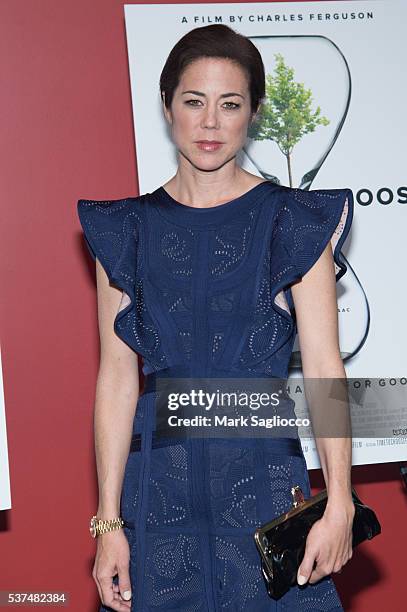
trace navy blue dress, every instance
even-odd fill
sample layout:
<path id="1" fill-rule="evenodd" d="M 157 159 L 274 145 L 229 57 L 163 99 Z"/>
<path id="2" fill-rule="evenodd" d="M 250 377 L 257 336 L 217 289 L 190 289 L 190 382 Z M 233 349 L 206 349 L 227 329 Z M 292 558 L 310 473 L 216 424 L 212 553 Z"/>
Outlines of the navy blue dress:
<path id="1" fill-rule="evenodd" d="M 330 241 L 332 246 L 337 280 L 347 271 L 340 251 L 353 219 L 353 197 L 351 189 L 298 190 L 265 181 L 234 200 L 209 208 L 194 208 L 174 200 L 162 186 L 150 194 L 109 201 L 78 200 L 78 214 L 91 255 L 100 260 L 112 284 L 121 289 L 123 297 L 114 322 L 114 333 L 143 358 L 144 392 L 138 398 L 133 427 L 133 439 L 125 470 L 121 499 L 121 515 L 132 527 L 124 527 L 131 553 L 132 611 L 216 612 L 326 611 L 343 609 L 331 575 L 316 583 L 293 587 L 278 602 L 268 597 L 253 536 L 255 528 L 292 507 L 291 487 L 299 483 L 307 499 L 311 494 L 305 459 L 298 438 L 253 438 L 249 440 L 194 438 L 163 441 L 155 432 L 154 383 L 159 373 L 178 376 L 249 376 L 286 378 L 296 332 L 295 314 L 290 286 L 310 269 Z"/>

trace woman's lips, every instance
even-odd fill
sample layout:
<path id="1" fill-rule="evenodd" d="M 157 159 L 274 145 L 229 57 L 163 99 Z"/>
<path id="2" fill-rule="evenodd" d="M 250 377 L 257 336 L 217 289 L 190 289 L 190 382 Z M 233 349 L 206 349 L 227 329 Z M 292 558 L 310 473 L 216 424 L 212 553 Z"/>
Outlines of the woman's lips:
<path id="1" fill-rule="evenodd" d="M 206 151 L 213 151 L 217 150 L 221 147 L 223 143 L 218 142 L 214 141 L 199 141 L 196 143 L 199 149 Z"/>

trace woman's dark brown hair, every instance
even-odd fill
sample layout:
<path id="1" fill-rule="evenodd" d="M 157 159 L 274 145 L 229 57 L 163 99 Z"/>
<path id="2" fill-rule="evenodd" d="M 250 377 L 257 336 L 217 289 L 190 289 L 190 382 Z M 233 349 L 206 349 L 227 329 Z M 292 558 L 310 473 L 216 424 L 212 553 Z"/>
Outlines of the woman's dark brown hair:
<path id="1" fill-rule="evenodd" d="M 231 28 L 223 24 L 214 24 L 193 29 L 187 33 L 175 44 L 170 53 L 163 68 L 160 78 L 160 87 L 161 99 L 165 93 L 165 105 L 168 110 L 171 106 L 174 92 L 185 68 L 196 60 L 205 57 L 228 59 L 238 64 L 245 72 L 247 76 L 251 102 L 251 112 L 255 113 L 259 104 L 265 95 L 265 71 L 261 55 L 256 46 L 245 36 L 236 32 Z"/>

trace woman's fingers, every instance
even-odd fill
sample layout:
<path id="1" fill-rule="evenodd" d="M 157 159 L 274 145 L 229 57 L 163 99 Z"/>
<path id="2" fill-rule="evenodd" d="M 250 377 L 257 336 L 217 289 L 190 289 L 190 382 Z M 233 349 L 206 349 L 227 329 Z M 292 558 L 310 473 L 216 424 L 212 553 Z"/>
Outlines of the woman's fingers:
<path id="1" fill-rule="evenodd" d="M 129 571 L 129 564 L 127 563 L 118 567 L 118 572 L 119 586 L 120 594 L 123 600 L 127 601 L 131 600 L 132 594 L 131 589 L 131 585 Z"/>
<path id="2" fill-rule="evenodd" d="M 102 594 L 101 600 L 103 605 L 109 607 L 113 610 L 117 612 L 128 612 L 130 609 L 130 602 L 122 601 L 120 594 L 114 592 L 113 585 L 113 576 L 100 576 L 100 574 L 98 578 Z"/>
<path id="3" fill-rule="evenodd" d="M 307 538 L 305 551 L 304 556 L 298 569 L 297 576 L 297 580 L 298 584 L 302 585 L 309 581 L 312 574 L 315 563 L 317 552 L 317 550 L 312 548 L 310 541 Z"/>
<path id="4" fill-rule="evenodd" d="M 346 514 L 336 517 L 332 514 L 325 514 L 322 518 L 315 522 L 310 531 L 306 540 L 305 552 L 297 573 L 297 580 L 298 584 L 304 584 L 307 582 L 313 584 L 325 576 L 330 574 L 340 572 L 345 564 L 352 556 L 352 521 Z"/>
<path id="5" fill-rule="evenodd" d="M 102 604 L 109 607 L 113 610 L 119 612 L 128 612 L 131 608 L 131 585 L 129 571 L 129 548 L 127 540 L 121 531 L 108 533 L 103 535 L 98 543 L 97 553 L 92 574 L 97 586 Z"/>

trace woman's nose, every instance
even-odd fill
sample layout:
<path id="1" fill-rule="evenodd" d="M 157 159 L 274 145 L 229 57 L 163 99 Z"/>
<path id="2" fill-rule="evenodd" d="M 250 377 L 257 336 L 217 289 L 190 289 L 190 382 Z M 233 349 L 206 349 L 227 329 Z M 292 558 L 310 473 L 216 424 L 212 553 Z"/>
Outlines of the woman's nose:
<path id="1" fill-rule="evenodd" d="M 207 107 L 204 111 L 202 119 L 202 126 L 205 127 L 218 127 L 219 117 L 218 119 L 218 114 L 216 108 L 211 108 Z"/>

